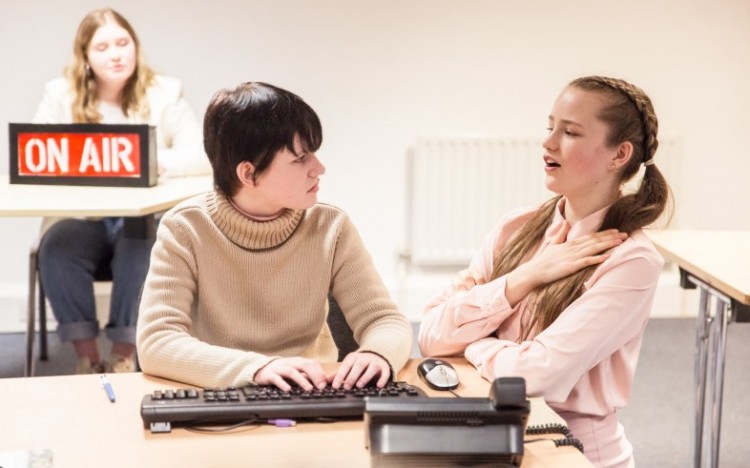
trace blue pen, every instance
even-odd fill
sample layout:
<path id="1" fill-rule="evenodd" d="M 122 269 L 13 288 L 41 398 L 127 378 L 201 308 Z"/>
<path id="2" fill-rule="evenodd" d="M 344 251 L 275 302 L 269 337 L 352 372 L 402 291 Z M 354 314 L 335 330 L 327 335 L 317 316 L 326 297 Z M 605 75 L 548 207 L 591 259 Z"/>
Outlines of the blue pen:
<path id="1" fill-rule="evenodd" d="M 105 374 L 102 374 L 100 378 L 102 388 L 104 389 L 110 401 L 110 402 L 114 403 L 115 401 L 115 395 L 112 387 Z"/>

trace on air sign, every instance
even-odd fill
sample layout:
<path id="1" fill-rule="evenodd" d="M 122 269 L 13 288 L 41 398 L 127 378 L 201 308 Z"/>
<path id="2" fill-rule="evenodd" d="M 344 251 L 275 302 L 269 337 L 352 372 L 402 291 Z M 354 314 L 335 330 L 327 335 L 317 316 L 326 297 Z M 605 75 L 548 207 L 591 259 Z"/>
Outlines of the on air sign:
<path id="1" fill-rule="evenodd" d="M 64 124 L 11 124 L 9 126 L 10 160 L 10 182 L 20 184 L 38 184 L 148 187 L 156 185 L 157 173 L 155 143 L 155 129 L 146 125 Z"/>

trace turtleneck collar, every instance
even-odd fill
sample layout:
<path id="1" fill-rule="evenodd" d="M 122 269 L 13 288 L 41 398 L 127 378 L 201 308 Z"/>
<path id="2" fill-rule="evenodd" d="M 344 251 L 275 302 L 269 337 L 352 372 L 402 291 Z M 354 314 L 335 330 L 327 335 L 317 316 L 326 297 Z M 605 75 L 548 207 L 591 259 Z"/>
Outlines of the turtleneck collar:
<path id="1" fill-rule="evenodd" d="M 276 218 L 266 221 L 256 221 L 249 218 L 237 209 L 227 197 L 217 191 L 212 191 L 207 196 L 207 206 L 209 214 L 216 225 L 229 240 L 241 247 L 250 250 L 263 250 L 276 247 L 287 241 L 298 227 L 304 216 L 304 210 L 286 210 Z"/>

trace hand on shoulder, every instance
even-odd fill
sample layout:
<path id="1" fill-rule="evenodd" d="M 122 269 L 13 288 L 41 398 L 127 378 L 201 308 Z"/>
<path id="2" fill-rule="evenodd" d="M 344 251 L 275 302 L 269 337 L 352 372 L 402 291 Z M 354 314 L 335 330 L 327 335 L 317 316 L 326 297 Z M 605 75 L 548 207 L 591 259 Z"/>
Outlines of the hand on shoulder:
<path id="1" fill-rule="evenodd" d="M 540 253 L 508 274 L 506 286 L 506 297 L 510 303 L 514 305 L 538 286 L 548 284 L 573 274 L 589 266 L 603 263 L 610 255 L 609 250 L 621 244 L 627 238 L 627 234 L 614 230 L 608 230 L 580 237 L 558 244 L 552 244 L 548 246 Z"/>

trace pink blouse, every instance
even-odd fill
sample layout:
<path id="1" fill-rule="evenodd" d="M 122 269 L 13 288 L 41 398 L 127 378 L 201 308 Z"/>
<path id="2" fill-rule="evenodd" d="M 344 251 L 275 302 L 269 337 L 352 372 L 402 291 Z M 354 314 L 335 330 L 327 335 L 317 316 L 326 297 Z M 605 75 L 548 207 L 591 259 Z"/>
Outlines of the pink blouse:
<path id="1" fill-rule="evenodd" d="M 519 343 L 521 321 L 527 323 L 529 314 L 525 314 L 528 296 L 512 308 L 505 296 L 505 276 L 457 293 L 453 286 L 447 288 L 427 305 L 419 333 L 419 344 L 423 356 L 443 356 L 463 354 L 488 381 L 503 376 L 521 376 L 525 378 L 528 396 L 542 396 L 552 409 L 601 416 L 612 413 L 626 404 L 630 396 L 643 333 L 649 317 L 663 260 L 644 233 L 639 230 L 630 235 L 624 243 L 611 251 L 611 256 L 597 268 L 584 286 L 584 292 L 547 329 Z M 503 217 L 486 238 L 481 249 L 467 269 L 486 280 L 491 277 L 494 257 L 501 251 L 514 233 L 534 215 L 536 208 L 516 210 Z M 552 222 L 536 255 L 548 246 L 595 232 L 606 214 L 606 207 L 571 226 L 562 216 L 563 198 L 558 205 Z"/>

